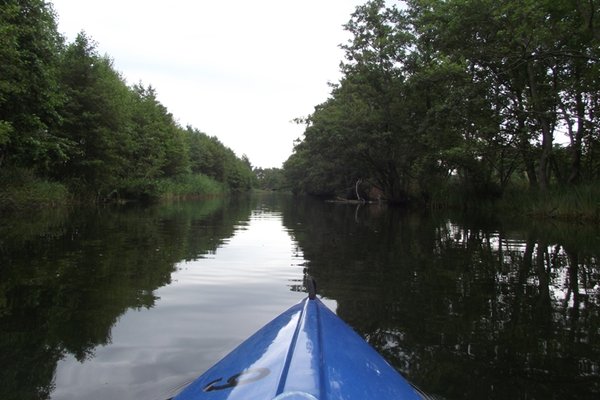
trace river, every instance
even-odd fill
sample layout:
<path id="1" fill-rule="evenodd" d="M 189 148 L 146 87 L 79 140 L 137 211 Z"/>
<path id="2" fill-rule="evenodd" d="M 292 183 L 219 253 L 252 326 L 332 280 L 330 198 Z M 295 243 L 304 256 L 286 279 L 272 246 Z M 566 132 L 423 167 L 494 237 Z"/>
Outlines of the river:
<path id="1" fill-rule="evenodd" d="M 168 399 L 264 324 L 304 297 L 303 274 L 308 270 L 317 280 L 319 293 L 327 305 L 358 332 L 409 380 L 426 392 L 444 399 L 596 399 L 600 394 L 600 230 L 594 226 L 522 219 L 510 220 L 497 216 L 395 209 L 379 205 L 331 204 L 283 195 L 268 194 L 235 199 L 88 210 L 51 211 L 1 218 L 0 229 L 0 399 Z"/>

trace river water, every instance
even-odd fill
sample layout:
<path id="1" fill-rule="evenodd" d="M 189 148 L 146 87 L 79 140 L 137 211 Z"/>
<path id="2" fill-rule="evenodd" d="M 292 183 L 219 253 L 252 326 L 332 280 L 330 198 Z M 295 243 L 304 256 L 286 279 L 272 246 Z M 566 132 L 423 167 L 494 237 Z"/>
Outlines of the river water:
<path id="1" fill-rule="evenodd" d="M 446 399 L 597 399 L 600 393 L 600 232 L 597 226 L 503 219 L 497 216 L 401 210 L 377 205 L 332 204 L 275 194 L 232 199 L 113 209 L 59 211 L 2 217 L 0 230 L 0 399 L 168 399 L 264 324 L 306 296 L 302 285 L 305 269 L 317 279 L 319 294 L 328 306 L 355 329 L 410 381 L 430 394 Z"/>

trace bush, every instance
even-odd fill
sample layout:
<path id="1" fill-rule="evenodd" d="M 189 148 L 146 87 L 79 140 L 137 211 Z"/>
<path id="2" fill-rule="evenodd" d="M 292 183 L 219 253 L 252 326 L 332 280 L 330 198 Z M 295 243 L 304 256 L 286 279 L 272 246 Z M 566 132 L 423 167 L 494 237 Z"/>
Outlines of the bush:
<path id="1" fill-rule="evenodd" d="M 11 169 L 0 172 L 0 210 L 4 211 L 21 210 L 35 208 L 52 207 L 69 204 L 70 196 L 66 186 L 60 183 L 37 178 L 31 170 L 23 169 Z"/>
<path id="2" fill-rule="evenodd" d="M 134 178 L 124 180 L 114 195 L 109 195 L 109 200 L 113 197 L 117 197 L 124 200 L 134 200 L 148 202 L 157 201 L 160 197 L 159 181 L 158 180 L 142 178 Z"/>
<path id="3" fill-rule="evenodd" d="M 158 185 L 160 197 L 167 200 L 185 198 L 197 198 L 208 197 L 225 193 L 224 185 L 205 175 L 199 174 L 190 174 L 158 181 Z"/>
<path id="4" fill-rule="evenodd" d="M 600 186 L 592 184 L 587 185 L 569 186 L 553 189 L 545 193 L 530 191 L 510 192 L 505 195 L 501 202 L 500 206 L 508 211 L 517 210 L 522 214 L 538 217 L 548 218 L 576 220 L 600 221 Z"/>

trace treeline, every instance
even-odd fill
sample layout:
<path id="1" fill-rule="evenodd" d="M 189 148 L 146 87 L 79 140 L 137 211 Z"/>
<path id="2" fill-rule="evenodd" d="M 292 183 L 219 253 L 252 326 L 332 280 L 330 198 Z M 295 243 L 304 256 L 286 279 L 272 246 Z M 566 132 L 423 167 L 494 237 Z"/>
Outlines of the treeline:
<path id="1" fill-rule="evenodd" d="M 283 169 L 279 168 L 262 168 L 258 167 L 254 169 L 254 173 L 256 177 L 256 183 L 258 188 L 262 190 L 275 191 L 285 191 L 289 188 Z"/>
<path id="2" fill-rule="evenodd" d="M 159 101 L 153 88 L 139 84 L 129 86 L 106 55 L 99 54 L 93 41 L 83 32 L 71 43 L 66 43 L 57 30 L 56 17 L 50 5 L 42 0 L 7 0 L 0 3 L 0 206 L 9 206 L 22 200 L 18 199 L 19 188 L 33 202 L 32 188 L 40 188 L 47 195 L 54 193 L 59 197 L 66 195 L 101 200 L 116 197 L 149 198 L 167 195 L 197 195 L 250 189 L 255 178 L 247 157 L 240 159 L 217 139 L 190 127 L 183 128 Z"/>
<path id="3" fill-rule="evenodd" d="M 600 175 L 600 2 L 573 0 L 407 0 L 401 9 L 386 6 L 384 0 L 374 0 L 356 8 L 345 28 L 353 37 L 342 47 L 346 55 L 341 64 L 342 79 L 332 86 L 331 97 L 301 122 L 306 124 L 304 136 L 283 168 L 295 191 L 326 196 L 354 196 L 358 185 L 359 195 L 398 203 L 419 200 L 427 202 L 446 202 L 453 192 L 471 198 L 497 198 L 511 191 L 524 191 L 527 187 L 538 193 L 547 193 L 559 188 L 594 186 Z"/>

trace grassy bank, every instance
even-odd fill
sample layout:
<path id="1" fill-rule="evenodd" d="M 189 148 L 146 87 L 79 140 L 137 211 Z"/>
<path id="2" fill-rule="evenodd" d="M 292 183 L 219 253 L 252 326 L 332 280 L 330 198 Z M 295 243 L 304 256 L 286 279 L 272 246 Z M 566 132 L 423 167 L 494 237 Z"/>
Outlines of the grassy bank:
<path id="1" fill-rule="evenodd" d="M 497 213 L 514 217 L 530 217 L 539 220 L 547 219 L 577 222 L 593 222 L 600 223 L 600 185 L 586 184 L 586 185 L 558 187 L 553 188 L 546 192 L 534 191 L 526 187 L 514 187 L 507 190 L 500 196 L 476 196 L 465 191 L 457 185 L 438 188 L 438 192 L 430 199 L 429 206 L 433 209 L 440 209 L 449 208 L 470 211 Z"/>
<path id="2" fill-rule="evenodd" d="M 108 200 L 111 201 L 115 198 L 121 201 L 138 201 L 149 202 L 177 200 L 184 199 L 205 198 L 224 194 L 228 191 L 225 185 L 205 175 L 199 174 L 188 174 L 172 178 L 156 179 L 130 179 L 126 180 L 113 192 Z"/>
<path id="3" fill-rule="evenodd" d="M 522 215 L 538 218 L 558 219 L 563 220 L 600 222 L 600 187 L 597 185 L 584 185 L 559 188 L 554 188 L 545 193 L 537 191 L 508 191 L 497 204 L 502 211 L 509 213 L 517 212 Z"/>
<path id="4" fill-rule="evenodd" d="M 0 211 L 8 212 L 12 211 L 54 207 L 62 206 L 68 204 L 71 198 L 68 189 L 63 184 L 37 178 L 32 171 L 21 169 L 14 169 L 9 171 L 3 171 L 0 174 Z"/>
<path id="5" fill-rule="evenodd" d="M 174 178 L 156 179 L 128 179 L 123 181 L 116 188 L 110 188 L 94 193 L 85 192 L 76 194 L 71 193 L 65 184 L 37 178 L 32 171 L 24 169 L 14 169 L 9 171 L 3 171 L 0 175 L 0 212 L 8 212 L 33 209 L 62 207 L 71 203 L 92 204 L 116 202 L 128 202 L 132 201 L 149 202 L 168 201 L 184 199 L 202 199 L 226 194 L 228 190 L 226 186 L 205 175 L 185 175 Z"/>
<path id="6" fill-rule="evenodd" d="M 196 198 L 205 198 L 225 194 L 227 191 L 225 185 L 205 175 L 187 175 L 176 178 L 168 179 L 159 181 L 159 191 L 161 200 L 172 200 Z"/>

